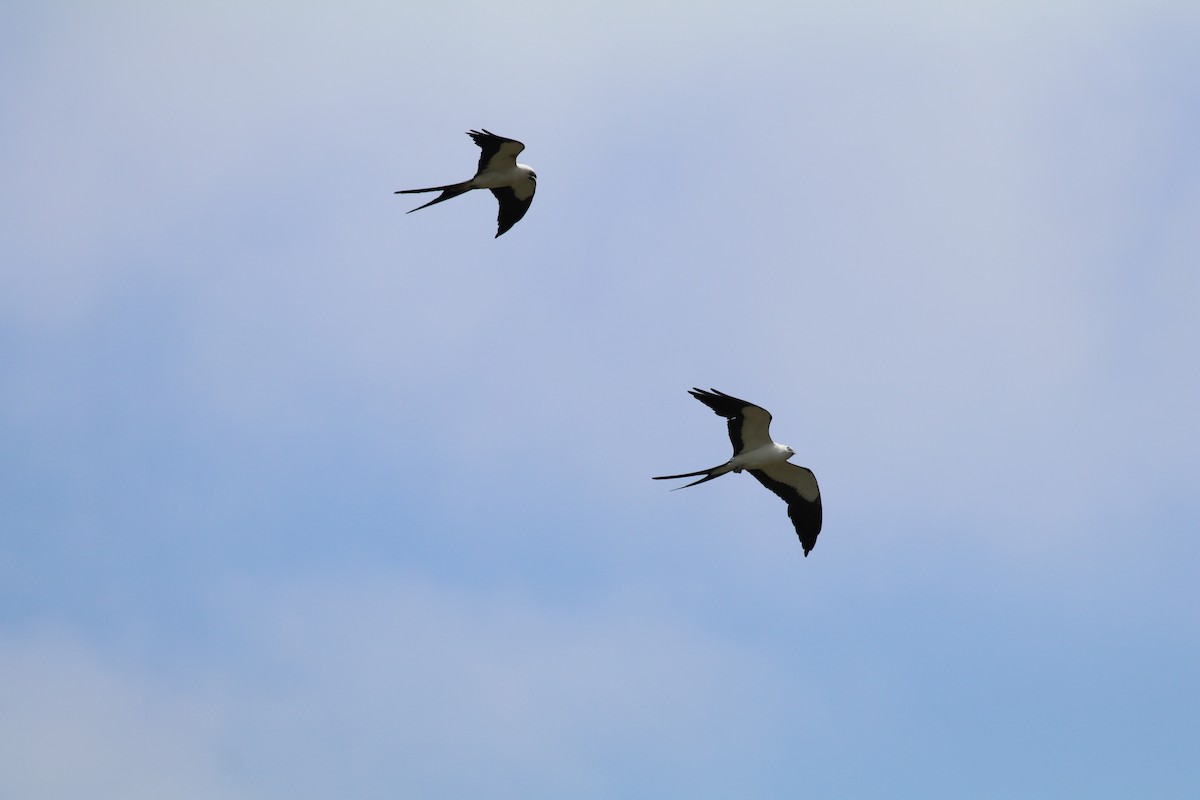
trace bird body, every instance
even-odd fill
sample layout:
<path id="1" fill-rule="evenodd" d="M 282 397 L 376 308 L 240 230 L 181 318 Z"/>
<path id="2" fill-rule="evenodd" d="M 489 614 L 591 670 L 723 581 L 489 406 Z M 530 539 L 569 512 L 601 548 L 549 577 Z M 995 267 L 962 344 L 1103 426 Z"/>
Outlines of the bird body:
<path id="1" fill-rule="evenodd" d="M 771 442 L 750 450 L 745 450 L 736 454 L 728 461 L 716 467 L 691 473 L 656 477 L 655 480 L 689 477 L 704 475 L 702 479 L 676 488 L 676 490 L 699 484 L 731 472 L 740 473 L 744 470 L 761 469 L 786 462 L 795 452 L 788 446 Z"/>
<path id="2" fill-rule="evenodd" d="M 727 418 L 730 438 L 734 448 L 734 457 L 717 467 L 684 474 L 657 476 L 655 480 L 704 476 L 697 480 L 676 489 L 688 488 L 714 479 L 730 472 L 739 473 L 746 471 L 788 504 L 788 513 L 807 557 L 814 545 L 822 525 L 822 509 L 819 488 L 814 474 L 807 468 L 792 464 L 788 460 L 796 453 L 791 447 L 774 442 L 769 435 L 770 413 L 758 406 L 714 390 L 709 391 L 693 388 L 689 393 L 709 407 L 718 415 Z"/>
<path id="3" fill-rule="evenodd" d="M 518 222 L 529 209 L 536 190 L 536 173 L 530 166 L 516 163 L 516 157 L 525 148 L 521 142 L 496 135 L 484 129 L 480 131 L 471 130 L 468 134 L 482 150 L 476 175 L 467 181 L 434 187 L 395 191 L 396 194 L 422 193 L 440 191 L 440 196 L 406 213 L 409 213 L 442 202 L 475 189 L 489 189 L 499 203 L 497 238 Z"/>

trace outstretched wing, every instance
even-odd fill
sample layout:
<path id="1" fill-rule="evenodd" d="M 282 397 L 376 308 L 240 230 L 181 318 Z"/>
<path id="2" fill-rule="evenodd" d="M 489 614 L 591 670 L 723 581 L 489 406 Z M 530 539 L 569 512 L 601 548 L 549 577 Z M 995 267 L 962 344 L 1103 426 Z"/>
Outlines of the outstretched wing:
<path id="1" fill-rule="evenodd" d="M 517 156 L 526 148 L 521 142 L 494 134 L 484 129 L 480 131 L 472 130 L 467 133 L 482 150 L 476 175 L 486 171 L 496 169 L 507 170 L 515 167 Z"/>
<path id="2" fill-rule="evenodd" d="M 805 557 L 813 549 L 822 526 L 822 507 L 819 489 L 815 476 L 810 469 L 786 462 L 781 462 L 762 469 L 748 470 L 753 477 L 787 503 L 788 513 L 803 548 Z"/>
<path id="3" fill-rule="evenodd" d="M 526 213 L 531 205 L 534 194 L 534 185 L 531 180 L 528 195 L 522 198 L 518 193 L 517 187 L 506 187 L 494 188 L 490 190 L 496 198 L 499 205 L 497 238 L 515 225 Z"/>
<path id="4" fill-rule="evenodd" d="M 723 393 L 713 389 L 709 391 L 694 388 L 688 393 L 706 405 L 717 414 L 728 419 L 728 429 L 735 457 L 745 450 L 752 450 L 772 442 L 769 432 L 769 426 L 772 418 L 769 412 L 759 406 Z"/>

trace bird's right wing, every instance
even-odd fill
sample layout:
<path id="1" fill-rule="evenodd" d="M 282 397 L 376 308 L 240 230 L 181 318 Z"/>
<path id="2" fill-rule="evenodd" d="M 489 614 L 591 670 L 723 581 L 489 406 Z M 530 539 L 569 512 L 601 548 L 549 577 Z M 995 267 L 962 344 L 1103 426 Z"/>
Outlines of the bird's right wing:
<path id="1" fill-rule="evenodd" d="M 709 391 L 694 388 L 688 393 L 706 405 L 717 414 L 728 419 L 728 429 L 735 456 L 746 450 L 752 450 L 772 442 L 769 432 L 769 426 L 772 418 L 769 412 L 759 406 L 723 393 L 713 389 Z"/>
<path id="2" fill-rule="evenodd" d="M 484 129 L 480 131 L 472 130 L 467 133 L 481 149 L 481 153 L 476 175 L 490 169 L 510 169 L 516 166 L 516 157 L 526 148 L 521 142 L 494 134 Z"/>

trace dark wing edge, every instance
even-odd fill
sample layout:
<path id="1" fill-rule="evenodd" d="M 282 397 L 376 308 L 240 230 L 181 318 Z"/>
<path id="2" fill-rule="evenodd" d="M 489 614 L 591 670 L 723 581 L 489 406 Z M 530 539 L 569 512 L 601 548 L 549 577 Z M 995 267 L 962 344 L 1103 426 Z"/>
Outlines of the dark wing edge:
<path id="1" fill-rule="evenodd" d="M 491 189 L 499 204 L 498 219 L 498 228 L 495 238 L 497 238 L 512 228 L 526 213 L 531 205 L 533 198 L 532 194 L 527 198 L 523 200 L 518 197 L 512 187 L 501 187 Z"/>
<path id="2" fill-rule="evenodd" d="M 477 174 L 484 171 L 490 161 L 499 151 L 504 144 L 509 142 L 517 144 L 520 150 L 524 149 L 524 144 L 516 140 L 494 134 L 486 129 L 468 131 L 467 133 L 481 149 L 481 153 L 477 168 Z"/>
<path id="3" fill-rule="evenodd" d="M 819 488 L 815 500 L 806 500 L 793 486 L 773 478 L 761 470 L 746 470 L 760 483 L 787 503 L 789 518 L 792 522 L 806 558 L 815 545 L 823 523 L 823 512 Z M 805 471 L 812 475 L 811 471 L 797 465 L 787 464 L 786 466 Z M 817 480 L 813 477 L 814 485 Z"/>
<path id="4" fill-rule="evenodd" d="M 728 419 L 728 431 L 735 455 L 739 454 L 744 446 L 742 434 L 742 426 L 744 422 L 744 409 L 751 406 L 758 407 L 753 404 L 714 389 L 704 390 L 697 388 L 690 389 L 688 393 L 707 406 L 718 415 Z"/>

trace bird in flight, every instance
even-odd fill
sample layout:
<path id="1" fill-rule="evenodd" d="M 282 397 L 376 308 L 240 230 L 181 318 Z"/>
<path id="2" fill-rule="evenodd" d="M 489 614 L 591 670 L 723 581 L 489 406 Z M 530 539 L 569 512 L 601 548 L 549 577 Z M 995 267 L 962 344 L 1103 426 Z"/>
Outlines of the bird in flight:
<path id="1" fill-rule="evenodd" d="M 795 453 L 791 447 L 774 442 L 769 435 L 769 427 L 772 417 L 768 411 L 758 406 L 715 390 L 706 391 L 694 387 L 689 393 L 728 421 L 728 430 L 735 454 L 730 460 L 714 468 L 676 475 L 658 476 L 653 480 L 661 480 L 705 476 L 677 489 L 685 488 L 709 481 L 730 472 L 740 473 L 744 470 L 787 503 L 788 512 L 806 557 L 814 546 L 822 525 L 822 507 L 817 480 L 811 470 L 787 462 Z"/>
<path id="2" fill-rule="evenodd" d="M 499 206 L 497 238 L 515 225 L 529 210 L 536 188 L 536 174 L 530 166 L 516 163 L 516 157 L 526 148 L 521 142 L 493 134 L 485 129 L 480 131 L 472 130 L 467 133 L 482 150 L 475 177 L 461 183 L 417 189 L 401 190 L 394 193 L 404 194 L 440 191 L 440 195 L 431 201 L 406 213 L 409 213 L 452 198 L 474 189 L 489 189 L 498 200 Z"/>

